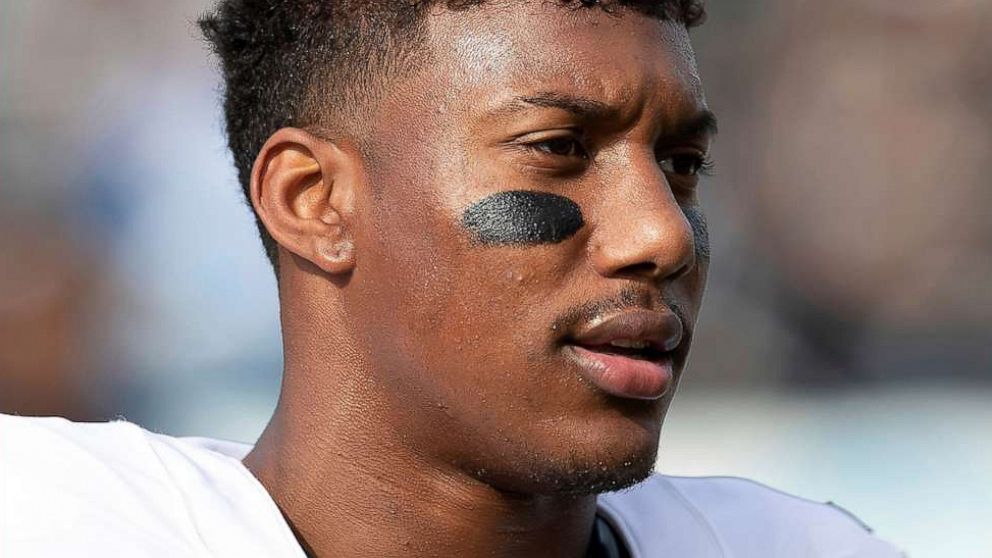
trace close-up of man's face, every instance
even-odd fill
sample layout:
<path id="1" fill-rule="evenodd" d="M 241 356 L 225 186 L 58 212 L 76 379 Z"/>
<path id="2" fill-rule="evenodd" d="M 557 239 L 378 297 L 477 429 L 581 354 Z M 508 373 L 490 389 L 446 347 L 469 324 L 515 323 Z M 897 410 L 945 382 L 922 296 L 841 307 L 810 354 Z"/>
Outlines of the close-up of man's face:
<path id="1" fill-rule="evenodd" d="M 706 107 L 686 27 L 629 10 L 575 9 L 552 3 L 531 3 L 509 10 L 490 3 L 467 11 L 435 10 L 425 20 L 428 61 L 392 85 L 374 112 L 362 150 L 364 187 L 357 189 L 352 230 L 356 263 L 341 293 L 349 327 L 379 388 L 405 419 L 397 421 L 403 438 L 502 490 L 526 492 L 593 492 L 630 484 L 652 471 L 662 421 L 684 367 L 705 281 L 708 252 L 705 226 L 696 197 L 698 175 L 705 163 L 714 122 Z"/>
<path id="2" fill-rule="evenodd" d="M 0 33 L 3 81 L 0 228 L 0 326 L 0 556 L 175 556 L 593 558 L 883 558 L 984 555 L 992 498 L 975 497 L 992 463 L 980 450 L 989 435 L 990 263 L 972 253 L 992 248 L 983 169 L 992 164 L 986 50 L 991 2 L 838 2 L 663 0 L 183 0 L 179 2 L 0 1 L 12 33 Z"/>

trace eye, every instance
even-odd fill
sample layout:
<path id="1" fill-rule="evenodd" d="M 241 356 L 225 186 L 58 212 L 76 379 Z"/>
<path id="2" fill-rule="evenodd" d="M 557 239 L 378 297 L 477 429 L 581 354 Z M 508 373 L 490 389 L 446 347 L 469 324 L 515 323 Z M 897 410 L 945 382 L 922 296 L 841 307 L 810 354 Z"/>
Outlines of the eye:
<path id="1" fill-rule="evenodd" d="M 527 144 L 532 148 L 545 154 L 564 157 L 575 157 L 583 159 L 588 159 L 588 154 L 585 148 L 579 140 L 573 137 L 562 136 L 534 142 Z"/>
<path id="2" fill-rule="evenodd" d="M 665 174 L 689 177 L 693 177 L 702 174 L 706 174 L 712 167 L 712 162 L 701 155 L 697 154 L 685 153 L 687 154 L 677 154 L 661 159 L 658 163 Z"/>

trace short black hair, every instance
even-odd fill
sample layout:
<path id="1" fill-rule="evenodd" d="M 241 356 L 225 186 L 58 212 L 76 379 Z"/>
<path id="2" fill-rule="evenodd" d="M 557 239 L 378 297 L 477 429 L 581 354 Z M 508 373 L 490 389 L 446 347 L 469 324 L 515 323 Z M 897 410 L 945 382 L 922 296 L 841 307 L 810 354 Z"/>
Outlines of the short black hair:
<path id="1" fill-rule="evenodd" d="M 430 6 L 440 4 L 457 11 L 495 0 L 219 0 L 213 11 L 200 17 L 198 24 L 220 61 L 224 85 L 224 110 L 228 140 L 242 187 L 247 198 L 254 160 L 267 139 L 278 129 L 289 126 L 304 128 L 319 126 L 327 111 L 334 109 L 360 110 L 386 73 L 402 64 L 403 55 L 411 53 L 410 45 L 416 42 L 416 25 Z M 702 0 L 556 0 L 559 4 L 610 10 L 621 5 L 658 18 L 682 22 L 689 28 L 700 24 L 706 16 Z M 276 244 L 259 220 L 255 219 L 267 255 L 278 275 L 278 253 Z"/>

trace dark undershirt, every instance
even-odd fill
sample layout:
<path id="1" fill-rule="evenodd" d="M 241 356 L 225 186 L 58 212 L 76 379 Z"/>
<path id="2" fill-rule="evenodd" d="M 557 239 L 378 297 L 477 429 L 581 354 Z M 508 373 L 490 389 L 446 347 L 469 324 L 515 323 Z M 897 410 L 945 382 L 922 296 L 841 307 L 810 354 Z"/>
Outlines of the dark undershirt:
<path id="1" fill-rule="evenodd" d="M 629 552 L 624 545 L 611 526 L 601 517 L 597 515 L 594 523 L 592 537 L 586 554 L 586 558 L 630 558 Z"/>

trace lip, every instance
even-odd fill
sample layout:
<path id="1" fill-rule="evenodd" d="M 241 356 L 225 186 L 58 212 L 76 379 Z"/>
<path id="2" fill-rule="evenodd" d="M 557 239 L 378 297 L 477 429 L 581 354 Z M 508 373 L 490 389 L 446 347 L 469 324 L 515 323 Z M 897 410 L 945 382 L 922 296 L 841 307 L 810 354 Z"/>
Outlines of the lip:
<path id="1" fill-rule="evenodd" d="M 566 340 L 565 353 L 577 364 L 583 377 L 604 392 L 620 397 L 632 399 L 658 399 L 667 392 L 673 381 L 674 369 L 672 354 L 682 341 L 683 325 L 676 315 L 669 312 L 657 312 L 645 310 L 628 310 L 591 320 Z M 618 340 L 628 340 L 647 343 L 652 358 L 637 358 L 596 349 L 609 347 L 611 342 Z"/>
<path id="2" fill-rule="evenodd" d="M 653 350 L 660 352 L 671 352 L 681 343 L 683 332 L 681 320 L 672 312 L 660 312 L 640 309 L 623 311 L 598 317 L 580 326 L 576 332 L 570 336 L 569 342 L 585 346 L 606 345 L 615 340 L 626 339 L 648 342 Z"/>
<path id="3" fill-rule="evenodd" d="M 582 376 L 603 391 L 612 395 L 628 399 L 652 400 L 660 398 L 668 391 L 674 376 L 672 358 L 667 355 L 657 360 L 643 360 L 593 351 L 577 345 L 568 345 L 565 350 L 579 366 Z"/>

